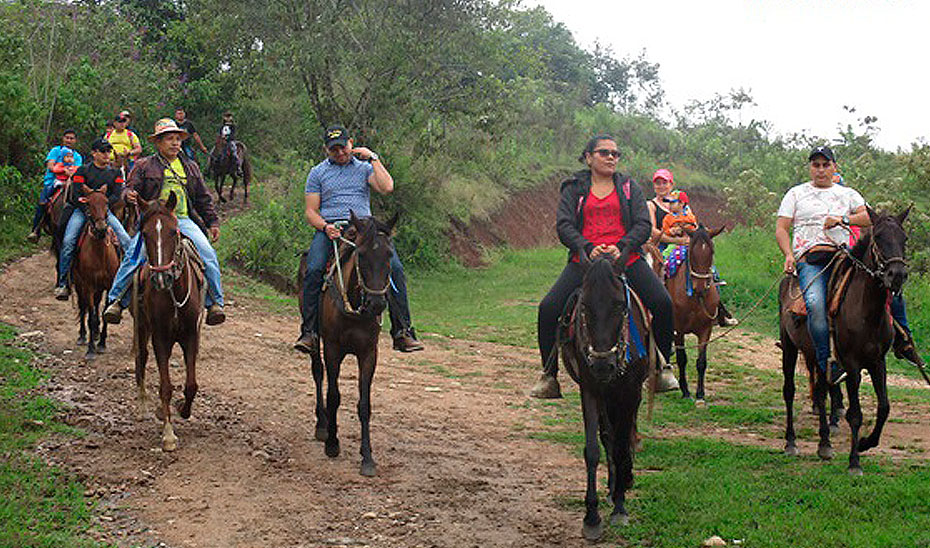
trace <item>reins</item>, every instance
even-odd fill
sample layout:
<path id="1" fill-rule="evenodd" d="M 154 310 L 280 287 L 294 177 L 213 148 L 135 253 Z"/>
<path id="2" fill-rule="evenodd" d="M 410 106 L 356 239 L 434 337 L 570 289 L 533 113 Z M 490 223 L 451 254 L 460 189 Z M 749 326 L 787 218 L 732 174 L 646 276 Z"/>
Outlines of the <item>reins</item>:
<path id="1" fill-rule="evenodd" d="M 337 240 L 345 244 L 354 249 L 356 254 L 354 267 L 359 285 L 363 292 L 369 295 L 380 296 L 386 295 L 391 285 L 390 276 L 384 287 L 376 290 L 369 288 L 365 282 L 361 271 L 359 258 L 357 255 L 357 244 L 341 235 L 337 238 L 332 240 L 334 251 L 334 257 L 335 269 L 337 273 L 337 279 L 336 284 L 343 302 L 345 312 L 350 315 L 360 316 L 361 312 L 353 307 L 349 298 L 345 280 L 341 265 L 341 258 L 339 254 L 339 246 Z M 338 221 L 333 225 L 341 229 L 349 223 L 345 221 Z M 381 323 L 381 319 L 379 315 L 379 326 Z"/>

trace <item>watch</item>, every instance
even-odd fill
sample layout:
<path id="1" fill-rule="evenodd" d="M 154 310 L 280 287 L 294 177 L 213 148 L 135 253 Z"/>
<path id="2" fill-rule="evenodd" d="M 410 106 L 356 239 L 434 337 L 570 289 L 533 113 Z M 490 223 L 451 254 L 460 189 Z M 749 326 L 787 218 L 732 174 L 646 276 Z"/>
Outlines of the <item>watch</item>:
<path id="1" fill-rule="evenodd" d="M 368 156 L 368 161 L 370 162 L 379 160 L 379 157 L 377 153 L 373 152 L 371 152 L 369 158 Z"/>
<path id="2" fill-rule="evenodd" d="M 848 215 L 844 214 L 841 219 L 843 225 L 848 225 L 850 224 L 850 220 Z"/>

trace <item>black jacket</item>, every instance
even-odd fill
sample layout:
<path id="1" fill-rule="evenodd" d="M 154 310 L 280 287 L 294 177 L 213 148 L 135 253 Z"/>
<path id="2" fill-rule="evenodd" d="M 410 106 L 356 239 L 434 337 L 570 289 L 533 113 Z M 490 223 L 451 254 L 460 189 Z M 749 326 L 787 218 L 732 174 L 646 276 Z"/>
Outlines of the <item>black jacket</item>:
<path id="1" fill-rule="evenodd" d="M 576 173 L 561 183 L 560 189 L 561 195 L 556 217 L 556 228 L 560 240 L 569 250 L 569 259 L 575 254 L 582 251 L 588 255 L 595 245 L 582 236 L 583 218 L 583 209 L 591 188 L 591 170 L 584 170 Z M 619 198 L 622 218 L 626 234 L 617 244 L 618 248 L 629 246 L 632 251 L 641 252 L 640 246 L 647 241 L 651 234 L 652 226 L 644 196 L 638 184 L 632 178 L 615 172 L 614 183 Z"/>
<path id="2" fill-rule="evenodd" d="M 114 205 L 122 196 L 124 184 L 120 171 L 110 168 L 100 168 L 91 162 L 80 166 L 72 177 L 72 182 L 67 200 L 70 205 L 81 210 L 86 214 L 86 205 L 80 202 L 79 198 L 85 196 L 82 186 L 87 185 L 92 191 L 105 187 L 108 198 L 108 206 L 111 210 Z"/>

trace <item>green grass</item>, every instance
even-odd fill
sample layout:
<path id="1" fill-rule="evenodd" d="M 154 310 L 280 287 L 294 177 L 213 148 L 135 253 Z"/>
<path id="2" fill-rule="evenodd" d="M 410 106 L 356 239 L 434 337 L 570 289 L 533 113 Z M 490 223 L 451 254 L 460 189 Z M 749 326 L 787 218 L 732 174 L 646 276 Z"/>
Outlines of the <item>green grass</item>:
<path id="1" fill-rule="evenodd" d="M 90 513 L 83 496 L 83 486 L 57 467 L 48 466 L 30 453 L 38 441 L 54 432 L 72 432 L 69 428 L 55 421 L 57 406 L 53 401 L 37 395 L 36 390 L 45 377 L 41 372 L 33 367 L 33 354 L 12 344 L 15 334 L 12 328 L 0 323 L 0 494 L 0 547 L 89 547 L 100 545 L 81 536 L 90 525 Z"/>

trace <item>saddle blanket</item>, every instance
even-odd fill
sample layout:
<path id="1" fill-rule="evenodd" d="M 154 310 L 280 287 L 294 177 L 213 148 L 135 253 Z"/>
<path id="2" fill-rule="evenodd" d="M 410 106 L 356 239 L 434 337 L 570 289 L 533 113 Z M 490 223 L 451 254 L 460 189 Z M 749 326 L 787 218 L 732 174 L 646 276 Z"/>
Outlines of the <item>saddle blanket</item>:
<path id="1" fill-rule="evenodd" d="M 672 250 L 666 260 L 666 278 L 673 278 L 675 275 L 679 266 L 687 260 L 687 246 L 679 245 Z"/>

